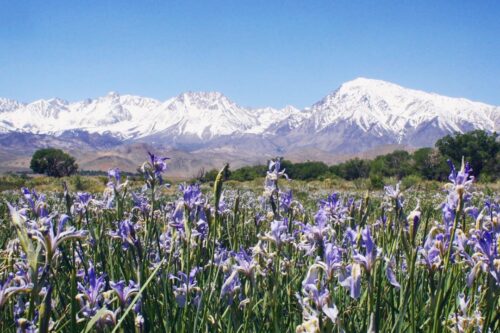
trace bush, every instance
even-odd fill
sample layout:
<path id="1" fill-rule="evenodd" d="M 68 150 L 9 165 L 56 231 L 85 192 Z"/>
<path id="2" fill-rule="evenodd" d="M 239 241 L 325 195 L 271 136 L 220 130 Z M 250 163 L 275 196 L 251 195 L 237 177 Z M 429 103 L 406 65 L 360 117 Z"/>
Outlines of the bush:
<path id="1" fill-rule="evenodd" d="M 377 174 L 374 174 L 370 175 L 370 188 L 373 189 L 382 189 L 384 186 L 385 185 L 384 180 L 382 176 Z"/>
<path id="2" fill-rule="evenodd" d="M 407 189 L 411 187 L 413 187 L 421 183 L 422 181 L 421 177 L 420 177 L 417 175 L 408 175 L 401 180 L 401 185 L 403 189 Z"/>
<path id="3" fill-rule="evenodd" d="M 364 160 L 358 158 L 354 158 L 343 163 L 330 167 L 329 170 L 330 172 L 343 178 L 347 180 L 354 180 L 360 178 L 367 178 L 370 172 L 370 161 Z"/>
<path id="4" fill-rule="evenodd" d="M 460 165 L 462 158 L 470 162 L 474 174 L 477 178 L 484 169 L 485 173 L 495 178 L 498 176 L 500 157 L 500 142 L 497 141 L 498 135 L 496 132 L 491 134 L 482 130 L 477 130 L 465 133 L 456 133 L 453 135 L 448 135 L 440 139 L 436 142 L 436 146 L 442 155 L 451 159 L 456 165 Z"/>
<path id="5" fill-rule="evenodd" d="M 52 177 L 58 177 L 69 176 L 76 173 L 78 169 L 78 166 L 75 162 L 75 158 L 59 149 L 49 148 L 40 149 L 35 152 L 31 160 L 30 167 L 34 173 L 45 174 Z"/>
<path id="6" fill-rule="evenodd" d="M 449 167 L 446 162 L 446 158 L 436 149 L 430 148 L 422 148 L 415 151 L 412 156 L 414 164 L 414 169 L 417 174 L 424 178 L 428 180 L 435 180 L 444 181 L 448 179 L 449 171 L 450 173 Z"/>

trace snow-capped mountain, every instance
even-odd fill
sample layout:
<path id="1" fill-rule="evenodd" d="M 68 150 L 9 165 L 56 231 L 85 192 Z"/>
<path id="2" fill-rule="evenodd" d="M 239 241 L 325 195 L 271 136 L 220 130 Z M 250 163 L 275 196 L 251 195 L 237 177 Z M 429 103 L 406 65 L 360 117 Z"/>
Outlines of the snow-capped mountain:
<path id="1" fill-rule="evenodd" d="M 436 121 L 439 128 L 446 132 L 462 132 L 475 128 L 493 130 L 496 126 L 492 115 L 500 113 L 500 108 L 463 99 L 452 98 L 410 89 L 406 89 L 394 84 L 382 81 L 360 78 L 344 84 L 335 92 L 327 96 L 311 108 L 313 116 L 310 121 L 316 131 L 320 131 L 331 125 L 343 120 L 350 120 L 365 132 L 370 131 L 379 136 L 390 135 L 400 143 L 409 139 L 409 134 L 416 129 L 429 122 Z"/>
<path id="2" fill-rule="evenodd" d="M 129 95 L 119 95 L 113 91 L 103 97 L 72 103 L 59 99 L 39 100 L 28 104 L 6 99 L 0 99 L 0 126 L 11 131 L 57 135 L 69 130 L 83 130 L 93 133 L 108 133 L 124 139 L 137 139 L 152 135 L 190 136 L 205 140 L 220 136 L 249 133 L 261 134 L 272 124 L 280 121 L 294 113 L 300 113 L 298 109 L 290 107 L 280 110 L 269 108 L 253 110 L 241 107 L 219 92 L 187 92 L 163 102 L 148 98 Z"/>
<path id="3" fill-rule="evenodd" d="M 460 98 L 453 98 L 411 89 L 407 89 L 389 82 L 360 78 L 343 84 L 341 87 L 312 106 L 308 111 L 309 116 L 304 118 L 298 125 L 289 129 L 289 142 L 296 147 L 312 146 L 331 152 L 343 152 L 347 153 L 360 151 L 386 144 L 401 144 L 415 147 L 433 146 L 436 140 L 450 133 L 470 131 L 476 129 L 483 129 L 491 132 L 500 130 L 500 107 L 489 105 Z M 286 119 L 281 125 L 286 128 L 290 127 Z"/>
<path id="4" fill-rule="evenodd" d="M 93 142 L 103 142 L 107 138 L 113 138 L 114 142 L 139 142 L 158 143 L 188 150 L 211 149 L 228 147 L 243 154 L 249 150 L 270 149 L 274 152 L 285 153 L 290 150 L 297 151 L 309 147 L 330 153 L 350 153 L 390 144 L 401 144 L 409 146 L 432 146 L 437 139 L 452 132 L 464 132 L 476 129 L 498 131 L 500 126 L 500 107 L 408 89 L 384 81 L 359 78 L 344 84 L 338 89 L 310 107 L 302 110 L 289 106 L 282 109 L 266 108 L 255 109 L 239 106 L 219 92 L 187 92 L 163 102 L 154 99 L 111 92 L 103 97 L 70 103 L 61 99 L 40 100 L 26 104 L 0 97 L 0 133 L 20 133 L 77 138 L 86 136 L 81 133 L 101 135 L 101 139 L 92 138 Z"/>

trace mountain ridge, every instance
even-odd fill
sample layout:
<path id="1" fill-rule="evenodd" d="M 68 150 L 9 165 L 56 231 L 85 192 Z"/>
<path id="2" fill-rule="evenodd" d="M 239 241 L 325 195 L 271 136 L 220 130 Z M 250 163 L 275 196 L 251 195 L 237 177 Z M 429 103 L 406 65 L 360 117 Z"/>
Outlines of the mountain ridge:
<path id="1" fill-rule="evenodd" d="M 221 160 L 223 151 L 233 158 L 240 156 L 243 161 L 271 156 L 292 154 L 296 160 L 307 159 L 313 156 L 330 161 L 335 159 L 335 155 L 346 156 L 376 149 L 385 146 L 397 146 L 412 147 L 433 146 L 436 140 L 447 134 L 480 129 L 492 132 L 500 129 L 500 107 L 461 98 L 454 98 L 407 88 L 386 81 L 363 78 L 358 78 L 347 82 L 309 107 L 301 109 L 289 106 L 280 109 L 268 107 L 260 108 L 242 107 L 219 92 L 185 92 L 164 101 L 128 94 L 123 95 L 113 92 L 101 97 L 74 102 L 69 102 L 61 98 L 42 99 L 27 104 L 5 98 L 0 98 L 0 123 L 1 143 L 6 148 L 17 148 L 30 154 L 34 147 L 23 146 L 21 142 L 30 142 L 33 146 L 53 145 L 78 149 L 106 150 L 119 145 L 145 144 L 197 154 L 210 158 L 205 152 L 215 152 Z"/>

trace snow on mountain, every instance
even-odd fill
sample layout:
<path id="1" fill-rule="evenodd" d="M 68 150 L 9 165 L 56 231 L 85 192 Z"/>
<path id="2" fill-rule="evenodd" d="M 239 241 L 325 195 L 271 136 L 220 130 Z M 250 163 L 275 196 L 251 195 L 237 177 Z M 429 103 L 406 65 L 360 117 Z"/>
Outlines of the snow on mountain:
<path id="1" fill-rule="evenodd" d="M 209 139 L 216 136 L 230 135 L 236 133 L 241 133 L 253 127 L 258 125 L 258 120 L 252 115 L 250 111 L 239 106 L 220 93 L 216 92 L 188 92 L 180 95 L 163 103 L 153 112 L 147 116 L 144 122 L 145 126 L 141 136 L 158 133 L 167 133 L 178 136 L 187 135 L 195 136 L 202 139 Z"/>
<path id="2" fill-rule="evenodd" d="M 10 99 L 0 97 L 0 112 L 8 112 L 13 111 L 19 109 L 22 105 L 22 103 L 20 103 L 17 101 Z"/>
<path id="3" fill-rule="evenodd" d="M 40 100 L 26 104 L 0 97 L 0 133 L 13 132 L 22 132 L 60 136 L 69 131 L 76 133 L 83 131 L 124 140 L 150 140 L 166 142 L 197 142 L 198 146 L 214 142 L 218 145 L 245 142 L 257 148 L 260 138 L 279 138 L 271 143 L 281 150 L 311 146 L 331 152 L 340 151 L 359 151 L 383 144 L 404 144 L 416 146 L 431 146 L 439 137 L 456 131 L 463 132 L 475 129 L 499 131 L 500 123 L 500 108 L 460 98 L 452 98 L 405 88 L 388 82 L 362 78 L 348 82 L 309 108 L 302 110 L 289 106 L 282 109 L 266 108 L 251 109 L 239 106 L 219 92 L 187 92 L 163 102 L 154 99 L 112 92 L 102 97 L 72 103 L 59 99 Z"/>
<path id="4" fill-rule="evenodd" d="M 40 134 L 59 134 L 68 130 L 84 130 L 94 133 L 111 133 L 126 139 L 140 138 L 159 133 L 167 133 L 178 136 L 189 135 L 204 139 L 234 134 L 251 133 L 258 134 L 264 132 L 271 124 L 299 111 L 293 107 L 289 107 L 279 110 L 270 108 L 253 110 L 241 107 L 218 92 L 187 92 L 163 102 L 148 98 L 129 95 L 120 95 L 114 92 L 110 92 L 106 96 L 73 103 L 69 103 L 60 99 L 39 100 L 28 104 L 23 104 L 5 99 L 0 100 L 0 124 L 11 124 L 10 130 Z"/>
<path id="5" fill-rule="evenodd" d="M 289 105 L 281 109 L 274 109 L 269 107 L 265 108 L 257 109 L 253 110 L 253 114 L 256 116 L 259 121 L 259 125 L 246 132 L 256 134 L 271 134 L 271 128 L 277 124 L 283 121 L 295 119 L 299 117 L 304 112 L 294 107 Z"/>
<path id="6" fill-rule="evenodd" d="M 498 131 L 499 123 L 500 108 L 460 98 L 452 98 L 405 88 L 392 83 L 371 79 L 359 78 L 343 84 L 340 88 L 311 107 L 309 117 L 293 130 L 302 135 L 314 133 L 314 139 L 305 140 L 306 145 L 314 144 L 315 139 L 323 142 L 326 148 L 328 139 L 341 145 L 350 144 L 341 138 L 352 138 L 356 143 L 351 142 L 350 146 L 366 147 L 374 143 L 381 144 L 406 144 L 414 146 L 432 146 L 436 140 L 447 134 L 455 132 L 464 132 L 476 129 L 481 129 L 491 131 Z M 329 150 L 335 149 L 336 145 L 330 146 Z M 299 147 L 301 139 L 296 137 Z M 373 140 L 364 143 L 363 140 Z"/>
<path id="7" fill-rule="evenodd" d="M 336 91 L 314 105 L 312 111 L 313 116 L 310 120 L 316 130 L 321 130 L 340 120 L 350 120 L 365 131 L 379 131 L 380 134 L 391 133 L 401 140 L 405 137 L 405 132 L 410 128 L 415 128 L 426 122 L 438 119 L 439 126 L 443 129 L 451 132 L 468 130 L 465 124 L 472 123 L 476 129 L 495 130 L 495 125 L 491 114 L 500 112 L 500 108 L 460 98 L 452 98 L 410 89 L 406 89 L 398 85 L 378 80 L 359 78 L 344 84 Z"/>

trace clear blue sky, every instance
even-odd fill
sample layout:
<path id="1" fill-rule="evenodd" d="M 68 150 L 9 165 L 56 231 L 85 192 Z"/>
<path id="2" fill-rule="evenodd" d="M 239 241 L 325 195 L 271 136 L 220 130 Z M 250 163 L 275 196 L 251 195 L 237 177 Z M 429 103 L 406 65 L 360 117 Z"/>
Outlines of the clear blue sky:
<path id="1" fill-rule="evenodd" d="M 390 81 L 408 87 L 500 105 L 500 1 L 208 1 L 36 1 L 0 0 L 0 96 L 26 101 L 57 96 L 71 101 L 104 95 L 109 91 L 137 94 L 164 100 L 184 91 L 220 91 L 239 104 L 252 107 L 269 106 L 279 107 L 289 104 L 302 107 L 312 104 L 344 82 L 360 76 Z"/>

